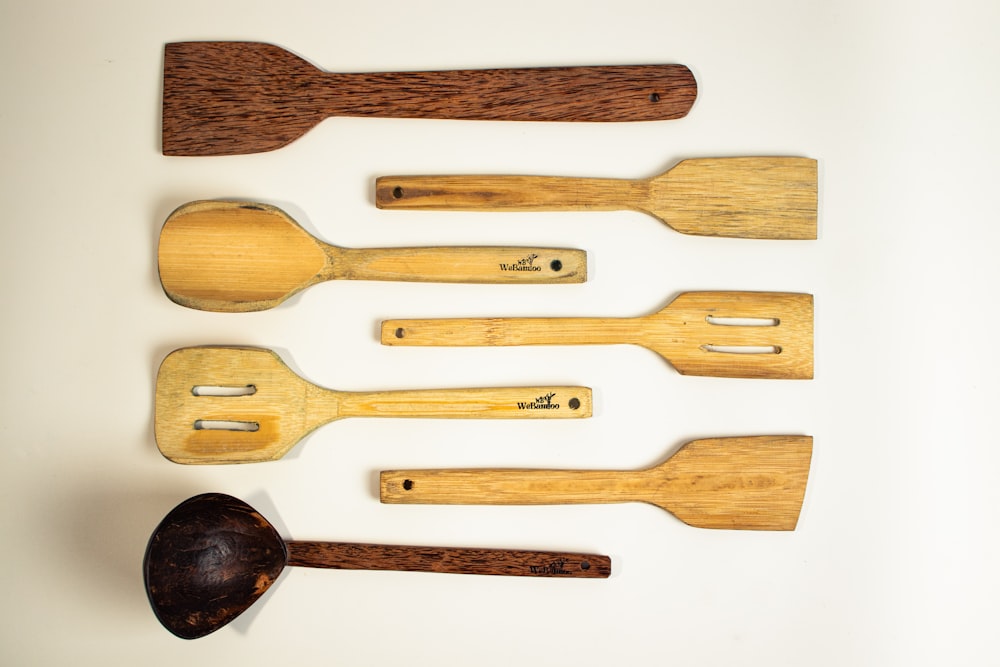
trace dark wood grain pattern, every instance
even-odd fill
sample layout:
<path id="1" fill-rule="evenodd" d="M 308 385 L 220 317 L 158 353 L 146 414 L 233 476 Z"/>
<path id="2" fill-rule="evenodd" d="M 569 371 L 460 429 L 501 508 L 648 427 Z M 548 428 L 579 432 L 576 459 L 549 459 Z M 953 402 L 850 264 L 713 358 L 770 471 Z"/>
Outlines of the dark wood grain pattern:
<path id="1" fill-rule="evenodd" d="M 442 547 L 429 547 L 296 541 L 286 542 L 289 565 L 342 569 L 411 571 L 465 574 L 586 578 L 605 578 L 610 575 L 611 567 L 610 558 L 602 555 L 573 553 Z"/>
<path id="2" fill-rule="evenodd" d="M 252 42 L 185 42 L 166 44 L 164 58 L 162 148 L 165 155 L 228 155 L 270 151 L 288 144 L 330 115 L 517 121 L 642 121 L 675 119 L 687 115 L 697 95 L 697 85 L 691 71 L 684 65 L 594 66 L 381 73 L 336 73 L 323 71 L 278 46 Z"/>
<path id="3" fill-rule="evenodd" d="M 239 499 L 221 493 L 206 493 L 186 500 L 171 511 L 156 528 L 148 544 L 143 566 L 147 595 L 156 616 L 169 631 L 184 639 L 200 638 L 224 626 L 248 608 L 275 582 L 285 565 L 339 569 L 392 570 L 471 574 L 575 578 L 604 578 L 610 576 L 610 558 L 601 555 L 572 553 L 331 543 L 307 541 L 284 542 L 269 522 L 251 507 Z"/>

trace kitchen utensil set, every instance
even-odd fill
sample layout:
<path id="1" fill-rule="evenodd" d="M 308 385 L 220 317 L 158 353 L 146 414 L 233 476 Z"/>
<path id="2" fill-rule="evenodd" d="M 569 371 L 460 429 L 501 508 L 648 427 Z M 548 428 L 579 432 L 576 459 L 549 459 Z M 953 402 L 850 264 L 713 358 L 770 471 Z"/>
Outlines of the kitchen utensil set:
<path id="1" fill-rule="evenodd" d="M 684 65 L 609 66 L 350 74 L 325 72 L 275 45 L 244 42 L 184 42 L 165 45 L 163 73 L 162 151 L 166 155 L 231 155 L 280 149 L 331 115 L 546 121 L 629 121 L 679 119 L 692 107 L 698 86 Z M 162 455 L 182 465 L 277 461 L 316 427 L 344 417 L 587 418 L 593 413 L 590 388 L 556 386 L 349 392 L 324 388 L 301 377 L 269 349 L 202 345 L 175 350 L 163 360 L 156 378 L 154 434 Z M 280 209 L 264 203 L 195 200 L 176 209 L 163 224 L 158 251 L 159 277 L 168 299 L 190 308 L 223 313 L 272 309 L 296 293 L 322 281 L 341 279 L 512 284 L 585 282 L 586 253 L 577 249 L 514 247 L 343 248 L 320 241 Z M 610 575 L 610 558 L 592 554 L 284 541 L 268 521 L 245 502 L 224 494 L 203 494 L 184 501 L 165 517 L 149 540 L 144 563 L 145 586 L 154 612 L 165 627 L 180 638 L 199 638 L 229 623 L 259 598 L 287 565 L 347 569 L 374 569 L 599 579 Z M 380 498 L 383 503 L 516 504 L 645 502 L 659 506 L 690 526 L 741 530 L 794 530 L 802 506 L 813 447 L 810 436 L 771 435 L 702 439 L 689 442 L 661 464 L 642 470 L 402 470 L 381 472 Z M 645 212 L 684 234 L 761 239 L 816 239 L 817 161 L 798 157 L 687 158 L 660 175 L 638 180 L 547 176 L 385 176 L 376 180 L 375 204 L 381 209 L 482 210 L 631 210 Z M 714 291 L 681 293 L 657 313 L 628 318 L 591 317 L 385 320 L 380 334 L 383 345 L 528 345 L 637 344 L 658 353 L 681 374 L 741 378 L 807 379 L 813 376 L 813 298 L 805 293 Z"/>

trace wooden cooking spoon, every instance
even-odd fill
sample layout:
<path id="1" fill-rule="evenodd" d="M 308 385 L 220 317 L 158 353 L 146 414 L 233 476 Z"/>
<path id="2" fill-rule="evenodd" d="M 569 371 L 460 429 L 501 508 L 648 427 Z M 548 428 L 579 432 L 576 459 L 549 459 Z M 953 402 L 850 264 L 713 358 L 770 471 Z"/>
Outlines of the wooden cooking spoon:
<path id="1" fill-rule="evenodd" d="M 506 318 L 474 319 L 398 319 L 382 321 L 381 342 L 385 345 L 505 346 L 518 345 L 637 344 L 657 352 L 682 374 L 725 377 L 807 379 L 813 376 L 813 295 L 792 293 L 716 291 L 682 293 L 660 311 L 643 317 L 623 318 Z"/>
<path id="2" fill-rule="evenodd" d="M 344 392 L 322 388 L 299 377 L 271 350 L 247 347 L 189 347 L 171 352 L 160 365 L 156 383 L 154 430 L 157 444 L 164 457 L 181 464 L 247 463 L 278 460 L 308 433 L 332 420 L 348 417 L 532 418 L 588 418 L 592 412 L 592 391 L 585 387 L 550 386 L 474 389 Z"/>
<path id="3" fill-rule="evenodd" d="M 322 281 L 337 279 L 483 283 L 578 283 L 586 280 L 586 254 L 583 250 L 515 247 L 441 247 L 356 249 L 331 246 L 313 237 L 282 210 L 266 204 L 225 201 L 195 201 L 179 207 L 167 219 L 161 231 L 158 252 L 159 277 L 165 293 L 173 302 L 195 309 L 220 312 L 248 312 L 273 308 L 300 291 Z"/>
<path id="4" fill-rule="evenodd" d="M 413 571 L 470 574 L 578 578 L 607 578 L 610 574 L 610 558 L 602 555 L 573 553 L 298 541 L 284 541 L 270 523 L 252 507 L 237 498 L 219 493 L 208 493 L 189 498 L 171 511 L 156 528 L 148 543 L 143 566 L 146 591 L 155 615 L 170 632 L 184 639 L 196 639 L 222 628 L 246 610 L 272 585 L 286 565 L 338 569 Z"/>
<path id="5" fill-rule="evenodd" d="M 464 504 L 504 504 L 521 505 L 542 504 L 646 502 L 658 506 L 694 527 L 759 530 L 794 530 L 804 497 L 812 450 L 811 436 L 755 436 L 692 440 L 661 465 L 635 471 L 480 469 L 408 470 L 382 471 L 379 492 L 382 503 Z"/>
<path id="6" fill-rule="evenodd" d="M 697 86 L 691 71 L 683 65 L 601 66 L 382 73 L 334 73 L 321 71 L 303 59 L 274 45 L 249 42 L 184 42 L 166 44 L 164 55 L 162 149 L 165 155 L 232 155 L 276 150 L 294 140 L 331 115 L 484 120 L 561 121 L 628 121 L 673 119 L 685 116 L 695 101 Z"/>
<path id="7" fill-rule="evenodd" d="M 634 210 L 647 213 L 681 233 L 712 236 L 767 239 L 815 239 L 817 235 L 817 169 L 816 160 L 794 157 L 689 158 L 655 177 L 638 180 L 544 176 L 387 176 L 376 179 L 376 205 L 381 208 L 445 210 L 529 211 L 568 210 Z"/>

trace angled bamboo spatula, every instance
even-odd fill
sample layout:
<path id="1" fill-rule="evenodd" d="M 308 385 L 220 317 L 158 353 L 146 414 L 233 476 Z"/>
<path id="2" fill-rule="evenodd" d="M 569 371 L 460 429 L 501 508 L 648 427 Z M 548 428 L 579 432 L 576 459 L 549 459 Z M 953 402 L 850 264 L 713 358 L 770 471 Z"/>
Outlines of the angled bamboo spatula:
<path id="1" fill-rule="evenodd" d="M 558 121 L 631 121 L 683 118 L 694 103 L 698 87 L 690 70 L 682 65 L 593 66 L 377 73 L 338 73 L 322 71 L 298 56 L 275 45 L 261 43 L 208 41 L 168 43 L 164 51 L 162 129 L 163 154 L 196 156 L 245 154 L 274 150 L 294 141 L 328 116 L 363 116 L 481 120 Z"/>
<path id="2" fill-rule="evenodd" d="M 682 293 L 660 311 L 643 317 L 621 318 L 576 317 L 569 318 L 397 319 L 382 321 L 381 340 L 383 345 L 448 346 L 574 345 L 583 344 L 634 344 L 643 346 L 661 355 L 683 375 L 754 378 L 807 379 L 813 376 L 813 297 L 809 294 L 766 292 L 707 291 Z"/>
<path id="3" fill-rule="evenodd" d="M 542 283 L 579 283 L 587 279 L 586 254 L 583 250 L 521 247 L 486 247 L 346 248 L 326 244 L 312 236 L 281 209 L 266 204 L 231 201 L 195 201 L 179 207 L 167 219 L 161 231 L 158 252 L 159 277 L 165 293 L 173 302 L 195 309 L 220 312 L 248 312 L 272 308 L 306 288 L 323 281 L 338 279 L 412 281 L 421 282 L 515 284 Z"/>
<path id="4" fill-rule="evenodd" d="M 446 176 L 386 176 L 376 179 L 376 206 L 387 209 L 519 211 L 584 210 L 634 210 L 647 213 L 681 233 L 697 235 L 765 239 L 815 239 L 817 235 L 817 165 L 814 159 L 795 157 L 688 158 L 658 176 L 638 180 L 544 176 L 462 175 Z"/>
<path id="5" fill-rule="evenodd" d="M 797 523 L 804 496 L 812 452 L 811 436 L 753 436 L 692 440 L 664 462 L 650 468 L 632 471 L 584 470 L 466 469 L 443 469 L 383 471 L 380 476 L 380 495 L 382 503 L 521 505 L 644 502 L 656 505 L 694 527 L 757 530 L 793 530 Z"/>
<path id="6" fill-rule="evenodd" d="M 156 381 L 154 430 L 157 444 L 164 457 L 182 464 L 247 463 L 278 460 L 306 435 L 332 420 L 349 417 L 529 418 L 588 418 L 592 412 L 592 391 L 585 387 L 549 386 L 467 389 L 346 392 L 322 388 L 303 379 L 285 365 L 273 351 L 261 348 L 204 346 L 176 349 L 161 362 Z"/>

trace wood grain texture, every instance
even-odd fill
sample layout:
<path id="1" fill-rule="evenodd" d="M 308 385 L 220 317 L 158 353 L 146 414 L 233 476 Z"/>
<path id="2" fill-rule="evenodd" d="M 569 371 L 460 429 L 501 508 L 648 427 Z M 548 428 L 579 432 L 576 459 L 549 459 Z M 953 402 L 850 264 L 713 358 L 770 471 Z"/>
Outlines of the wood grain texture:
<path id="1" fill-rule="evenodd" d="M 376 180 L 376 206 L 387 209 L 516 211 L 549 210 L 637 210 L 651 215 L 679 232 L 698 235 L 766 239 L 815 239 L 817 235 L 817 163 L 813 159 L 793 157 L 737 157 L 686 159 L 660 175 L 640 180 L 546 176 L 466 175 L 420 176 L 383 176 Z"/>
<path id="2" fill-rule="evenodd" d="M 381 341 L 383 345 L 444 346 L 574 345 L 585 344 L 637 344 L 657 352 L 682 374 L 742 378 L 806 379 L 813 377 L 813 296 L 795 293 L 710 291 L 682 293 L 660 311 L 647 316 L 630 318 L 571 318 L 396 319 L 384 321 L 381 326 Z"/>
<path id="3" fill-rule="evenodd" d="M 164 52 L 162 130 L 162 150 L 165 155 L 228 155 L 270 151 L 289 144 L 328 116 L 377 116 L 381 117 L 527 121 L 639 121 L 675 119 L 688 114 L 698 92 L 692 72 L 683 65 L 594 66 L 381 73 L 325 73 L 301 58 L 275 45 L 250 42 L 182 42 L 166 44 Z"/>
<path id="4" fill-rule="evenodd" d="M 514 505 L 644 502 L 661 507 L 694 527 L 755 530 L 792 530 L 796 527 L 804 496 L 812 452 L 811 436 L 753 436 L 692 440 L 665 462 L 647 469 L 632 471 L 598 470 L 449 469 L 383 471 L 380 476 L 380 499 L 385 503 L 474 504 L 510 504 Z"/>
<path id="5" fill-rule="evenodd" d="M 299 541 L 287 541 L 286 545 L 289 554 L 288 565 L 324 568 L 364 570 L 384 570 L 462 574 L 586 578 L 607 578 L 611 572 L 611 559 L 604 555 L 578 553 L 444 547 L 429 547 Z"/>
<path id="6" fill-rule="evenodd" d="M 269 349 L 244 347 L 191 347 L 174 351 L 163 360 L 157 375 L 155 398 L 154 433 L 160 452 L 175 463 L 192 464 L 247 463 L 277 460 L 306 435 L 330 421 L 348 417 L 411 417 L 516 419 L 527 418 L 568 419 L 588 417 L 592 415 L 592 391 L 585 387 L 549 386 L 349 392 L 322 388 L 303 379 L 290 369 Z M 247 390 L 245 395 L 195 395 L 195 387 Z"/>
<path id="7" fill-rule="evenodd" d="M 162 289 L 173 302 L 195 309 L 219 312 L 248 312 L 272 308 L 306 288 L 323 281 L 336 279 L 498 284 L 579 283 L 587 279 L 586 253 L 581 250 L 549 248 L 501 247 L 344 248 L 327 244 L 312 236 L 281 209 L 266 204 L 216 200 L 190 202 L 176 209 L 166 220 L 159 236 L 158 267 Z"/>

